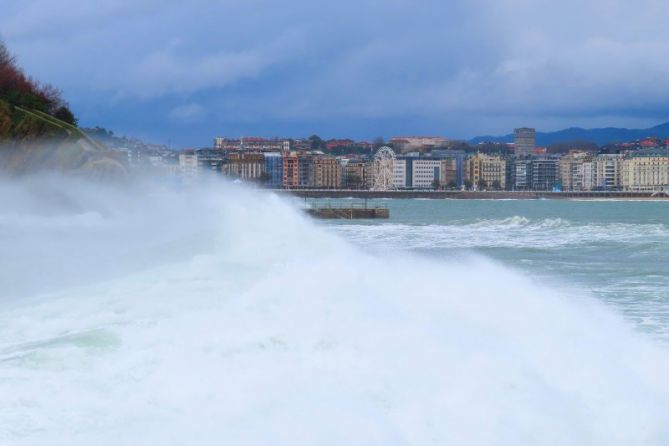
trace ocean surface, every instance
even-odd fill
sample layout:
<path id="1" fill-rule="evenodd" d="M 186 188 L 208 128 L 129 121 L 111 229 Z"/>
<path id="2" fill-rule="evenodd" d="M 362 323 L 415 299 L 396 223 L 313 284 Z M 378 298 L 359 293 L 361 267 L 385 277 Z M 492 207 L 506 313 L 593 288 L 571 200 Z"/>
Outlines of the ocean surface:
<path id="1" fill-rule="evenodd" d="M 392 209 L 390 221 L 313 221 L 300 208 L 303 202 L 221 181 L 207 180 L 186 186 L 150 180 L 112 185 L 78 179 L 41 175 L 0 184 L 0 445 L 392 445 L 669 445 L 668 246 L 669 203 L 640 202 L 498 201 L 382 201 Z"/>
<path id="2" fill-rule="evenodd" d="M 473 255 L 494 259 L 523 273 L 539 282 L 574 288 L 574 292 L 592 295 L 615 311 L 621 313 L 641 331 L 646 332 L 663 342 L 669 342 L 669 201 L 557 200 L 415 200 L 369 200 L 367 205 L 389 207 L 391 216 L 390 220 L 330 221 L 334 230 L 356 244 L 375 251 L 413 252 L 438 259 L 466 258 Z M 320 202 L 344 205 L 348 202 L 362 203 L 358 200 L 320 200 Z"/>

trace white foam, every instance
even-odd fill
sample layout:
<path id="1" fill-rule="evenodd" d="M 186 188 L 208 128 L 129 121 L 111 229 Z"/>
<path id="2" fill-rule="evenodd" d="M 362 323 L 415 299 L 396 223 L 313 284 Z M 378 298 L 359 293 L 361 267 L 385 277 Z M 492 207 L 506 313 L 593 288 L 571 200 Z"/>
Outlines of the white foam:
<path id="1" fill-rule="evenodd" d="M 669 441 L 669 363 L 666 350 L 635 332 L 617 316 L 591 299 L 538 286 L 515 272 L 480 258 L 461 263 L 437 262 L 402 253 L 382 257 L 366 254 L 312 223 L 276 196 L 215 183 L 194 191 L 171 191 L 144 186 L 141 192 L 126 193 L 74 182 L 44 180 L 24 186 L 3 185 L 2 260 L 44 268 L 13 276 L 0 305 L 0 444 L 101 445 L 160 444 L 328 445 L 665 444 Z M 46 186 L 66 203 L 44 212 Z M 41 274 L 48 267 L 62 271 L 66 278 Z M 30 240 L 46 244 L 39 250 L 24 248 Z M 18 224 L 24 217 L 35 223 L 27 228 Z M 48 290 L 29 281 L 49 283 Z"/>

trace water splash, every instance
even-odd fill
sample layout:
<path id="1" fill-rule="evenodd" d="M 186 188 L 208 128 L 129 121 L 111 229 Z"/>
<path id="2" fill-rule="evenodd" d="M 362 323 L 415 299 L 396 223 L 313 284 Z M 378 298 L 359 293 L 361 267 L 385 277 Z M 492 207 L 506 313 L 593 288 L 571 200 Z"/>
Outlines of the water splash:
<path id="1" fill-rule="evenodd" d="M 172 190 L 143 185 L 141 194 L 60 180 L 43 182 L 67 198 L 67 204 L 44 213 L 36 187 L 31 207 L 21 200 L 6 200 L 2 225 L 2 260 L 55 269 L 67 277 L 18 274 L 5 290 L 0 306 L 0 352 L 15 358 L 21 355 L 47 355 L 48 362 L 0 361 L 0 443 L 22 444 L 389 444 L 666 444 L 669 440 L 669 359 L 666 351 L 591 298 L 541 286 L 511 270 L 484 259 L 434 261 L 402 252 L 380 256 L 366 253 L 317 226 L 277 196 L 211 183 L 194 190 Z M 83 211 L 97 216 L 76 225 Z M 38 223 L 23 228 L 19 214 Z M 40 250 L 24 249 L 31 240 L 41 244 Z M 45 281 L 49 288 L 30 286 L 30 281 Z"/>

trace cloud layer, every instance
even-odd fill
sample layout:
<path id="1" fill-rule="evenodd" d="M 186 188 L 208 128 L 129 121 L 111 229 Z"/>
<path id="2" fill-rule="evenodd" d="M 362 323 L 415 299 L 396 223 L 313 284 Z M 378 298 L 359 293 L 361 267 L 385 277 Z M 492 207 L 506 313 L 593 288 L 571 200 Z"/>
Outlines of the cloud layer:
<path id="1" fill-rule="evenodd" d="M 436 133 L 457 138 L 506 131 L 517 125 L 533 125 L 547 129 L 568 125 L 647 125 L 669 118 L 669 59 L 669 34 L 663 20 L 669 16 L 669 3 L 653 0 L 530 1 L 342 0 L 338 2 L 295 0 L 233 0 L 180 2 L 173 0 L 118 0 L 97 5 L 84 0 L 1 0 L 0 33 L 31 74 L 62 87 L 85 124 L 107 125 L 115 130 L 196 145 L 206 144 L 217 134 L 305 135 L 314 132 L 366 138 L 399 133 Z"/>

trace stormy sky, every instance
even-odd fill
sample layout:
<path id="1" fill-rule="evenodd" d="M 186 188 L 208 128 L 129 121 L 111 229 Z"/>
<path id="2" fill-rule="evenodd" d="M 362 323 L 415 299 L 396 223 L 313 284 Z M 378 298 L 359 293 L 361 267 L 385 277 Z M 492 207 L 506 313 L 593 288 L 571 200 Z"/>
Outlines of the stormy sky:
<path id="1" fill-rule="evenodd" d="M 209 146 L 214 136 L 307 136 L 371 138 L 404 134 L 433 134 L 456 138 L 508 133 L 516 126 L 533 126 L 545 131 L 571 126 L 611 126 L 646 127 L 669 120 L 669 2 L 662 0 L 365 0 L 320 1 L 316 0 L 115 0 L 95 3 L 89 0 L 0 0 L 0 34 L 29 74 L 60 87 L 83 125 L 100 125 L 121 133 L 175 146 Z"/>

